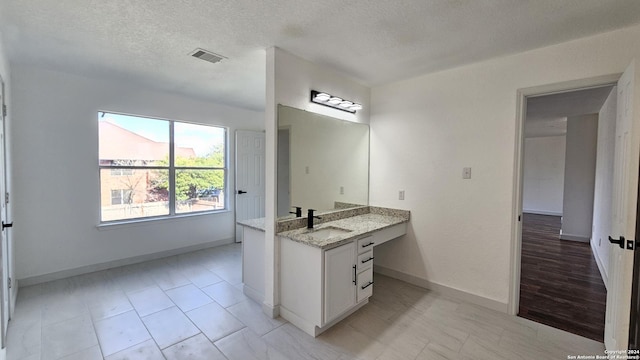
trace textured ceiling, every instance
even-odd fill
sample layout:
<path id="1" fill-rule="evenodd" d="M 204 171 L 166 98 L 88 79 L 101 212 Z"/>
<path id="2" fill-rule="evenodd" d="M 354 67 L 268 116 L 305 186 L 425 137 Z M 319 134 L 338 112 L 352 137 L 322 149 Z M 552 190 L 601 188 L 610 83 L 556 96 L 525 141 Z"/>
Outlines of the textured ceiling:
<path id="1" fill-rule="evenodd" d="M 263 109 L 265 99 L 265 48 L 276 46 L 318 64 L 330 67 L 366 85 L 374 85 L 565 41 L 631 25 L 640 22 L 640 0 L 538 0 L 534 1 L 508 0 L 352 0 L 276 0 L 268 1 L 246 0 L 158 0 L 154 1 L 94 0 L 0 0 L 0 26 L 12 62 L 33 64 L 71 73 L 128 79 L 165 90 L 252 109 Z M 198 46 L 229 58 L 215 65 L 187 56 Z"/>
<path id="2" fill-rule="evenodd" d="M 525 137 L 532 137 L 555 136 L 566 134 L 567 128 L 567 117 L 598 113 L 612 90 L 612 86 L 600 87 L 573 91 L 541 96 L 531 97 L 527 99 L 527 111 L 525 123 Z"/>

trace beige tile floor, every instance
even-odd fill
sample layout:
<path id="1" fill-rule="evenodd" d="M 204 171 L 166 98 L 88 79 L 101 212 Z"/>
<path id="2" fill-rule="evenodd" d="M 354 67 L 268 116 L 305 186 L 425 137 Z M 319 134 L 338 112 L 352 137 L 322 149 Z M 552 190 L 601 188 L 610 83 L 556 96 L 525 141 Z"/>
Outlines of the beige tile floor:
<path id="1" fill-rule="evenodd" d="M 568 355 L 589 355 L 603 352 L 603 344 L 542 325 L 453 299 L 381 275 L 375 274 L 374 294 L 369 304 L 322 335 L 314 339 L 280 318 L 272 319 L 262 314 L 260 306 L 243 295 L 241 289 L 241 247 L 237 244 L 220 247 L 56 281 L 20 289 L 17 305 L 8 333 L 8 359 L 76 359 L 80 360 L 153 359 L 331 359 L 335 360 L 358 359 L 566 359 Z"/>

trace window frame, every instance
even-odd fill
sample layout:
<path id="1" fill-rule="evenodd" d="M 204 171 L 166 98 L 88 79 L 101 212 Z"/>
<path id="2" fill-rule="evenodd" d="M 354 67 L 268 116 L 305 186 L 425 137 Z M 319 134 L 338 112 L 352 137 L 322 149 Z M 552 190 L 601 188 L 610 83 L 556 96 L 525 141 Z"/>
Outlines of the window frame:
<path id="1" fill-rule="evenodd" d="M 102 165 L 100 159 L 99 145 L 98 146 L 98 157 L 97 162 L 98 168 L 99 222 L 98 226 L 109 225 L 113 225 L 151 221 L 166 219 L 172 219 L 228 212 L 230 211 L 228 193 L 229 195 L 229 167 L 230 161 L 229 156 L 230 152 L 229 147 L 230 143 L 229 138 L 230 128 L 226 126 L 156 117 L 109 111 L 98 110 L 97 113 L 98 122 L 102 114 L 108 114 L 121 115 L 153 120 L 167 121 L 169 124 L 169 166 L 143 166 L 121 165 Z M 108 220 L 102 220 L 102 207 L 103 205 L 101 193 L 102 181 L 101 170 L 115 170 L 115 169 L 136 171 L 134 170 L 161 170 L 168 171 L 168 182 L 169 214 Z M 223 137 L 224 141 L 224 161 L 222 167 L 188 167 L 175 165 L 175 123 L 203 126 L 222 129 L 224 133 Z M 176 212 L 176 206 L 177 202 L 175 189 L 176 187 L 176 173 L 180 170 L 216 170 L 223 171 L 223 182 L 224 186 L 221 192 L 223 195 L 223 209 L 200 210 L 187 212 Z M 99 129 L 97 133 L 99 143 L 100 135 Z"/>

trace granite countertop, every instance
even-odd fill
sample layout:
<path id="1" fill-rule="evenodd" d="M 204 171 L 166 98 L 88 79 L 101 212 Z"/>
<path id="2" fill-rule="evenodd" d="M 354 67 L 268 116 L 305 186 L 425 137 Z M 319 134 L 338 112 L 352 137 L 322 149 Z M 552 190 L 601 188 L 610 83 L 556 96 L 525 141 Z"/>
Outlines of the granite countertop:
<path id="1" fill-rule="evenodd" d="M 252 219 L 237 221 L 237 224 L 265 232 L 265 218 L 255 218 L 257 219 Z"/>
<path id="2" fill-rule="evenodd" d="M 408 217 L 402 216 L 386 215 L 371 213 L 360 215 L 323 223 L 315 226 L 313 230 L 304 228 L 281 232 L 277 235 L 311 246 L 323 249 L 327 249 L 339 246 L 361 236 L 399 224 L 410 221 Z M 340 234 L 324 239 L 317 239 L 310 235 L 311 232 L 320 230 L 324 228 L 338 228 L 351 231 L 346 233 Z"/>

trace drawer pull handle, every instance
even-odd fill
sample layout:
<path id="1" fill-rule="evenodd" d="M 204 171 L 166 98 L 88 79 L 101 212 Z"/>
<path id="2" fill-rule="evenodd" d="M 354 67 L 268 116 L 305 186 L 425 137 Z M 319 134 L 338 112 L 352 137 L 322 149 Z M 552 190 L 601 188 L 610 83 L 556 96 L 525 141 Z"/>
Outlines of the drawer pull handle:
<path id="1" fill-rule="evenodd" d="M 361 264 L 362 262 L 363 264 L 373 260 L 374 258 L 375 257 L 370 257 L 370 258 L 365 260 L 361 260 Z"/>
<path id="2" fill-rule="evenodd" d="M 371 281 L 369 283 L 363 286 L 361 286 L 362 291 L 363 290 L 372 285 L 373 285 L 373 283 L 375 282 Z"/>
<path id="3" fill-rule="evenodd" d="M 364 244 L 360 247 L 365 248 L 371 246 L 375 244 L 374 242 L 371 242 L 367 244 Z"/>
<path id="4" fill-rule="evenodd" d="M 353 279 L 352 281 L 354 285 L 357 285 L 357 278 L 356 269 L 356 265 L 353 265 Z"/>

